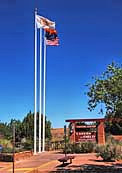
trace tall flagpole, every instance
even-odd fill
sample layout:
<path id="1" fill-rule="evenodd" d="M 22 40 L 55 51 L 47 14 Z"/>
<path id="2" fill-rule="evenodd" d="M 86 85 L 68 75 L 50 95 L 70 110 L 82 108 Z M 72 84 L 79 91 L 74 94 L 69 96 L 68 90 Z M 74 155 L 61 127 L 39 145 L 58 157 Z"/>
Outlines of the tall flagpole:
<path id="1" fill-rule="evenodd" d="M 43 88 L 44 86 L 43 93 L 43 139 L 42 150 L 44 153 L 45 149 L 45 115 L 46 109 L 45 105 L 46 101 L 45 102 L 46 98 L 45 100 L 46 92 L 46 41 L 44 37 L 44 84 Z"/>
<path id="2" fill-rule="evenodd" d="M 39 101 L 40 99 L 39 103 L 40 105 L 39 106 L 40 108 L 39 111 L 40 109 L 39 114 L 39 153 L 41 153 L 41 120 L 42 106 L 42 28 L 40 28 L 40 98 Z"/>
<path id="3" fill-rule="evenodd" d="M 35 67 L 34 72 L 35 70 L 34 74 L 35 72 L 34 77 L 34 154 L 36 154 L 36 140 L 37 134 L 36 133 L 37 129 L 36 125 L 37 117 L 36 118 L 37 114 L 37 34 L 36 19 L 37 9 L 35 9 L 35 60 L 34 64 L 35 62 Z"/>

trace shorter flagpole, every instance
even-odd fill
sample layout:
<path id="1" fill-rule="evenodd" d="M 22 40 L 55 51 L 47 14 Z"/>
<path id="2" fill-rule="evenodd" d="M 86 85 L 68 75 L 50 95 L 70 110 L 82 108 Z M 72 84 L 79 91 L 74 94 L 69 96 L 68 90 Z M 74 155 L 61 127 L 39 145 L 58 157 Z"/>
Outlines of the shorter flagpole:
<path id="1" fill-rule="evenodd" d="M 39 103 L 39 109 L 40 107 L 39 112 L 39 153 L 41 153 L 41 121 L 42 107 L 42 28 L 40 28 L 40 94 L 39 98 L 40 96 Z"/>
<path id="2" fill-rule="evenodd" d="M 43 88 L 44 86 L 43 91 L 43 139 L 42 150 L 44 153 L 45 149 L 45 125 L 46 121 L 45 123 L 45 118 L 46 114 L 45 116 L 46 112 L 46 108 L 45 103 L 46 105 L 46 98 L 45 100 L 46 94 L 46 41 L 44 36 L 44 84 Z"/>

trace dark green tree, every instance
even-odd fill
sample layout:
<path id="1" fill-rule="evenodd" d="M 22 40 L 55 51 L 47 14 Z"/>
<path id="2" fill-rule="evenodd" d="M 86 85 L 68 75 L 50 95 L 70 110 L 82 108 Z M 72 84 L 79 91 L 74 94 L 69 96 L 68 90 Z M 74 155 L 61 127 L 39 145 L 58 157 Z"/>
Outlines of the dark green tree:
<path id="1" fill-rule="evenodd" d="M 30 140 L 33 140 L 34 132 L 34 114 L 30 112 L 29 112 L 25 118 L 23 119 L 22 124 L 23 128 L 22 135 L 23 133 L 25 137 Z M 45 134 L 46 138 L 51 139 L 51 123 L 46 117 L 46 130 Z M 37 137 L 39 134 L 38 135 L 39 130 L 39 114 L 37 111 Z M 43 123 L 41 123 L 41 128 L 43 125 Z M 43 114 L 42 116 L 42 121 L 43 119 Z M 42 129 L 41 130 L 42 132 Z"/>
<path id="2" fill-rule="evenodd" d="M 21 142 L 22 137 L 23 139 L 22 130 L 23 130 L 22 123 L 20 120 L 12 119 L 11 118 L 10 124 L 9 122 L 7 126 L 10 134 L 9 139 L 11 139 L 12 141 L 13 136 L 12 138 L 13 134 L 13 125 L 15 125 L 15 138 L 16 142 Z"/>
<path id="3" fill-rule="evenodd" d="M 46 128 L 45 135 L 47 139 L 51 140 L 52 137 L 51 132 L 51 122 L 48 120 L 46 120 Z"/>
<path id="4" fill-rule="evenodd" d="M 10 138 L 12 134 L 9 128 L 7 123 L 0 122 L 0 134 L 3 135 L 6 139 L 10 139 Z"/>
<path id="5" fill-rule="evenodd" d="M 22 133 L 24 137 L 30 140 L 33 140 L 34 128 L 34 115 L 35 114 L 31 113 L 31 110 L 23 120 L 22 123 L 22 128 L 23 126 L 22 131 Z"/>
<path id="6" fill-rule="evenodd" d="M 11 120 L 8 124 L 6 123 L 4 123 L 0 122 L 0 134 L 4 136 L 4 138 L 11 140 L 12 140 L 13 122 L 15 125 L 15 132 L 16 142 L 20 143 L 23 138 L 27 139 L 25 140 L 33 141 L 34 131 L 34 113 L 30 113 L 32 112 L 30 111 L 25 118 L 21 121 L 20 120 L 12 119 Z M 51 138 L 51 123 L 50 121 L 46 119 L 46 130 L 45 134 L 46 138 L 50 140 Z M 37 113 L 37 135 L 38 137 L 39 125 L 39 113 Z M 44 124 L 41 124 L 41 128 L 42 126 Z M 43 117 L 42 115 L 42 119 L 43 121 Z"/>
<path id="7" fill-rule="evenodd" d="M 120 66 L 114 63 L 110 64 L 112 65 L 108 65 L 107 69 L 100 77 L 94 78 L 94 82 L 92 84 L 88 84 L 89 90 L 87 93 L 87 94 L 89 98 L 88 105 L 89 107 L 87 108 L 91 111 L 95 109 L 99 104 L 104 104 L 106 111 L 106 117 L 109 118 L 111 117 L 116 118 L 122 118 L 122 68 L 121 64 Z M 122 121 L 118 122 L 120 123 L 115 122 L 109 123 L 107 123 L 106 127 L 106 131 L 111 133 L 114 134 L 122 134 Z M 101 114 L 103 111 L 101 108 L 100 110 Z"/>

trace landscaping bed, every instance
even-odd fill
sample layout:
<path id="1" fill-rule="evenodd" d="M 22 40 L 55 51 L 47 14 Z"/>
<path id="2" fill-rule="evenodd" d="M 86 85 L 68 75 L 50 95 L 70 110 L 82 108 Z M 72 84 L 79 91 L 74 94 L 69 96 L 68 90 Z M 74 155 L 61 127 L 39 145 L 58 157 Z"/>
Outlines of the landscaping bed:
<path id="1" fill-rule="evenodd" d="M 13 155 L 9 153 L 0 153 L 0 161 L 8 162 L 12 162 L 13 160 Z"/>
<path id="2" fill-rule="evenodd" d="M 15 161 L 16 161 L 28 158 L 32 156 L 33 154 L 33 152 L 31 151 L 25 151 L 23 152 L 15 153 Z M 11 153 L 0 153 L 0 161 L 8 162 L 12 162 L 13 160 L 13 154 Z"/>

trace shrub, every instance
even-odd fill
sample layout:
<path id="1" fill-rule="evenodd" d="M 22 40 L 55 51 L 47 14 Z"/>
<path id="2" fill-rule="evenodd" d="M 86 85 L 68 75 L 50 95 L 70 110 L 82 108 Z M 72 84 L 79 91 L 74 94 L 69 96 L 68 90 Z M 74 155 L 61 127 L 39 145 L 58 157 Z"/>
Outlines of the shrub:
<path id="1" fill-rule="evenodd" d="M 94 149 L 96 145 L 95 143 L 87 142 L 83 142 L 85 143 L 81 143 L 80 146 L 81 153 L 89 153 L 94 152 Z"/>
<path id="2" fill-rule="evenodd" d="M 0 161 L 11 162 L 13 161 L 13 155 L 11 154 L 0 154 Z"/>
<path id="3" fill-rule="evenodd" d="M 107 144 L 103 146 L 99 146 L 96 148 L 97 156 L 97 157 L 101 156 L 105 162 L 106 161 L 118 160 L 122 158 L 121 150 L 121 146 L 119 145 L 118 145 Z"/>
<path id="4" fill-rule="evenodd" d="M 23 143 L 23 150 L 32 150 L 33 146 L 33 144 L 31 140 L 25 140 L 27 141 Z"/>
<path id="5" fill-rule="evenodd" d="M 2 151 L 2 153 L 12 153 L 13 151 L 13 149 L 11 148 L 3 148 Z"/>
<path id="6" fill-rule="evenodd" d="M 63 149 L 63 153 L 67 152 L 66 153 L 68 154 L 69 153 L 74 153 L 74 144 L 72 144 L 68 143 L 66 146 L 66 151 L 65 148 Z"/>
<path id="7" fill-rule="evenodd" d="M 0 144 L 4 147 L 2 148 L 6 147 L 4 148 L 8 147 L 6 148 L 12 148 L 12 144 L 10 140 L 4 139 L 0 139 Z"/>
<path id="8" fill-rule="evenodd" d="M 66 151 L 66 153 L 90 153 L 95 151 L 95 148 L 96 144 L 89 142 L 82 142 L 84 143 L 70 144 L 72 143 L 67 144 Z M 65 154 L 65 150 L 64 148 L 64 152 Z"/>

